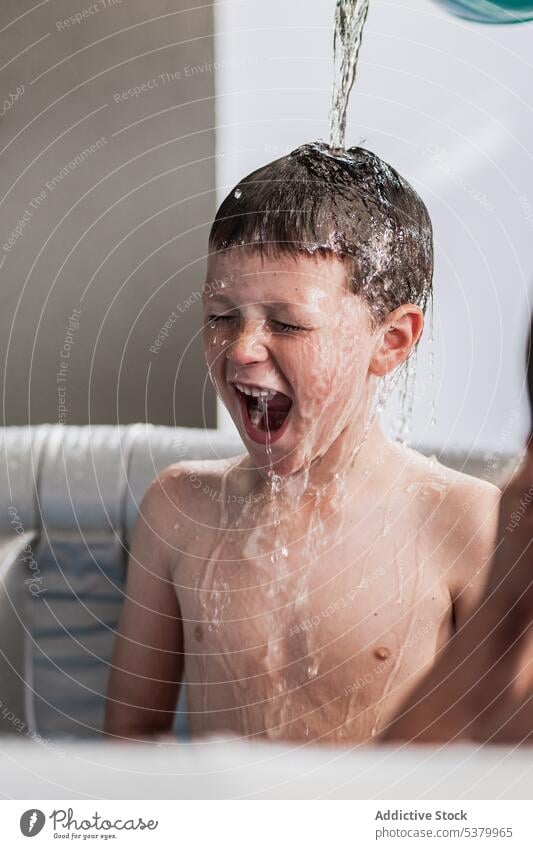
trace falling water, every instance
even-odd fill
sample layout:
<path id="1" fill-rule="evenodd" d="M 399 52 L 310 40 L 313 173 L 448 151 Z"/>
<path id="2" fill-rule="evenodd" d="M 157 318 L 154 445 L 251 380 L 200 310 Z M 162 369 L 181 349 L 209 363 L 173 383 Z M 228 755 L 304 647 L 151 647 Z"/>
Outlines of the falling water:
<path id="1" fill-rule="evenodd" d="M 334 80 L 330 118 L 330 146 L 335 149 L 345 149 L 346 116 L 349 97 L 355 78 L 364 25 L 368 14 L 369 0 L 337 0 L 334 37 Z"/>
<path id="2" fill-rule="evenodd" d="M 434 299 L 431 295 L 430 306 L 429 348 L 428 356 L 429 364 L 429 379 L 430 395 L 431 415 L 430 426 L 435 427 L 437 423 L 436 410 L 435 370 L 435 360 L 434 345 L 435 341 L 434 318 Z"/>

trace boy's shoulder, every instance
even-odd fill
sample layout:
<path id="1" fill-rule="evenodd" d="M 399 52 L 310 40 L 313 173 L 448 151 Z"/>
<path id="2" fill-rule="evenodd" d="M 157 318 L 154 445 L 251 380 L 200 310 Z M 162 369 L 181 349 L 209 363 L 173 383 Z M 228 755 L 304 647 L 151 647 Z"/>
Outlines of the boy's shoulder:
<path id="1" fill-rule="evenodd" d="M 442 493 L 453 499 L 469 496 L 468 505 L 478 497 L 498 502 L 501 493 L 497 486 L 485 480 L 447 466 L 438 460 L 436 456 L 429 456 L 406 446 L 396 446 L 404 459 L 404 466 L 409 474 L 413 476 L 413 483 L 422 485 L 426 484 L 437 493 Z"/>
<path id="2" fill-rule="evenodd" d="M 224 474 L 239 465 L 240 455 L 235 457 L 204 460 L 192 459 L 178 461 L 166 467 L 151 481 L 145 492 L 142 504 L 147 512 L 159 518 L 159 523 L 167 524 L 165 520 L 168 515 L 180 514 L 184 523 L 189 519 L 198 519 L 197 509 L 202 509 L 202 516 L 210 505 L 217 502 Z M 232 472 L 232 478 L 236 476 Z"/>
<path id="3" fill-rule="evenodd" d="M 187 459 L 178 461 L 168 466 L 159 473 L 155 480 L 159 479 L 164 485 L 171 489 L 180 489 L 191 487 L 195 489 L 200 488 L 198 483 L 204 480 L 221 477 L 223 473 L 237 463 L 241 456 L 236 456 L 213 459 Z"/>
<path id="4" fill-rule="evenodd" d="M 199 527 L 203 532 L 203 537 L 208 538 L 211 529 L 217 527 L 220 505 L 210 493 L 218 494 L 221 490 L 221 481 L 225 471 L 230 470 L 239 463 L 239 457 L 214 460 L 187 460 L 174 463 L 164 469 L 152 479 L 145 491 L 139 506 L 138 513 L 131 533 L 130 548 L 132 552 L 143 552 L 152 564 L 160 563 L 160 569 L 164 571 L 176 561 L 177 552 L 184 552 L 192 538 L 198 539 Z"/>
<path id="5" fill-rule="evenodd" d="M 424 522 L 432 538 L 432 544 L 445 565 L 449 585 L 453 595 L 475 579 L 482 585 L 484 568 L 490 563 L 496 541 L 499 506 L 501 492 L 495 485 L 483 480 L 445 466 L 434 458 L 429 458 L 410 449 L 414 489 L 421 511 L 420 520 Z"/>
<path id="6" fill-rule="evenodd" d="M 465 552 L 469 545 L 485 547 L 494 543 L 501 492 L 494 484 L 444 465 L 434 457 L 429 457 L 406 447 L 406 474 L 410 481 L 407 490 L 412 492 L 415 501 L 419 505 L 423 520 L 428 522 L 428 527 L 439 536 L 444 547 L 451 552 L 454 548 Z"/>

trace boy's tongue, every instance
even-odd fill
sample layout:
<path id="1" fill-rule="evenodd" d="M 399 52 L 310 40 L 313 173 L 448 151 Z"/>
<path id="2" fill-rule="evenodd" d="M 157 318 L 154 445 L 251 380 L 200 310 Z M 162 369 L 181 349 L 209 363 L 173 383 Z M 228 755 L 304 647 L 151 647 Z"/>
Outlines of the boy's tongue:
<path id="1" fill-rule="evenodd" d="M 292 402 L 290 398 L 282 393 L 277 392 L 273 399 L 268 402 L 268 410 L 284 412 L 288 412 L 292 406 Z"/>

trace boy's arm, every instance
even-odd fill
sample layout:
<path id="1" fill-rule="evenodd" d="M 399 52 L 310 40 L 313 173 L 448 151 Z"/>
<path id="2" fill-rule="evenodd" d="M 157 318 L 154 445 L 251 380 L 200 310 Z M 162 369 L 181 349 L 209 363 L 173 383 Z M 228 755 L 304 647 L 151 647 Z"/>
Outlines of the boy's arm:
<path id="1" fill-rule="evenodd" d="M 459 617 L 459 628 L 444 649 L 433 667 L 380 738 L 385 741 L 398 739 L 431 742 L 444 742 L 462 738 L 482 740 L 504 738 L 498 729 L 505 729 L 505 739 L 523 740 L 533 732 L 533 719 L 525 720 L 528 695 L 519 701 L 513 693 L 512 688 L 521 651 L 525 644 L 524 636 L 531 627 L 533 615 L 533 506 L 526 512 L 521 508 L 523 521 L 516 528 L 512 527 L 513 517 L 526 500 L 533 504 L 533 455 L 530 455 L 520 473 L 507 488 L 501 500 L 495 554 L 488 569 L 484 570 L 482 595 L 477 604 L 464 604 Z M 480 584 L 471 594 L 471 599 L 478 596 Z"/>
<path id="2" fill-rule="evenodd" d="M 139 738 L 160 734 L 171 729 L 183 670 L 183 640 L 180 610 L 169 567 L 169 549 L 163 536 L 164 518 L 174 509 L 170 493 L 173 479 L 162 473 L 149 487 L 142 500 L 132 536 L 125 596 L 112 656 L 111 669 L 106 702 L 105 732 L 118 738 Z M 180 553 L 172 549 L 174 558 Z"/>

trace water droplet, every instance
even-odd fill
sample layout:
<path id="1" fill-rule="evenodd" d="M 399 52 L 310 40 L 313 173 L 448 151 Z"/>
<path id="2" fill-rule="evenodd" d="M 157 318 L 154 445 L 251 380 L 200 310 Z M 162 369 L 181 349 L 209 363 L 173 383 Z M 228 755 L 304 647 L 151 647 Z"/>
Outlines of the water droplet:
<path id="1" fill-rule="evenodd" d="M 242 196 L 242 191 L 240 188 L 236 188 L 234 192 L 234 196 L 237 200 L 238 199 Z"/>
<path id="2" fill-rule="evenodd" d="M 288 557 L 289 551 L 288 553 L 288 548 L 285 546 L 283 546 L 281 550 L 281 553 L 283 557 Z"/>
<path id="3" fill-rule="evenodd" d="M 316 661 L 311 662 L 309 665 L 307 670 L 308 678 L 312 679 L 316 677 L 318 673 L 318 665 Z"/>

